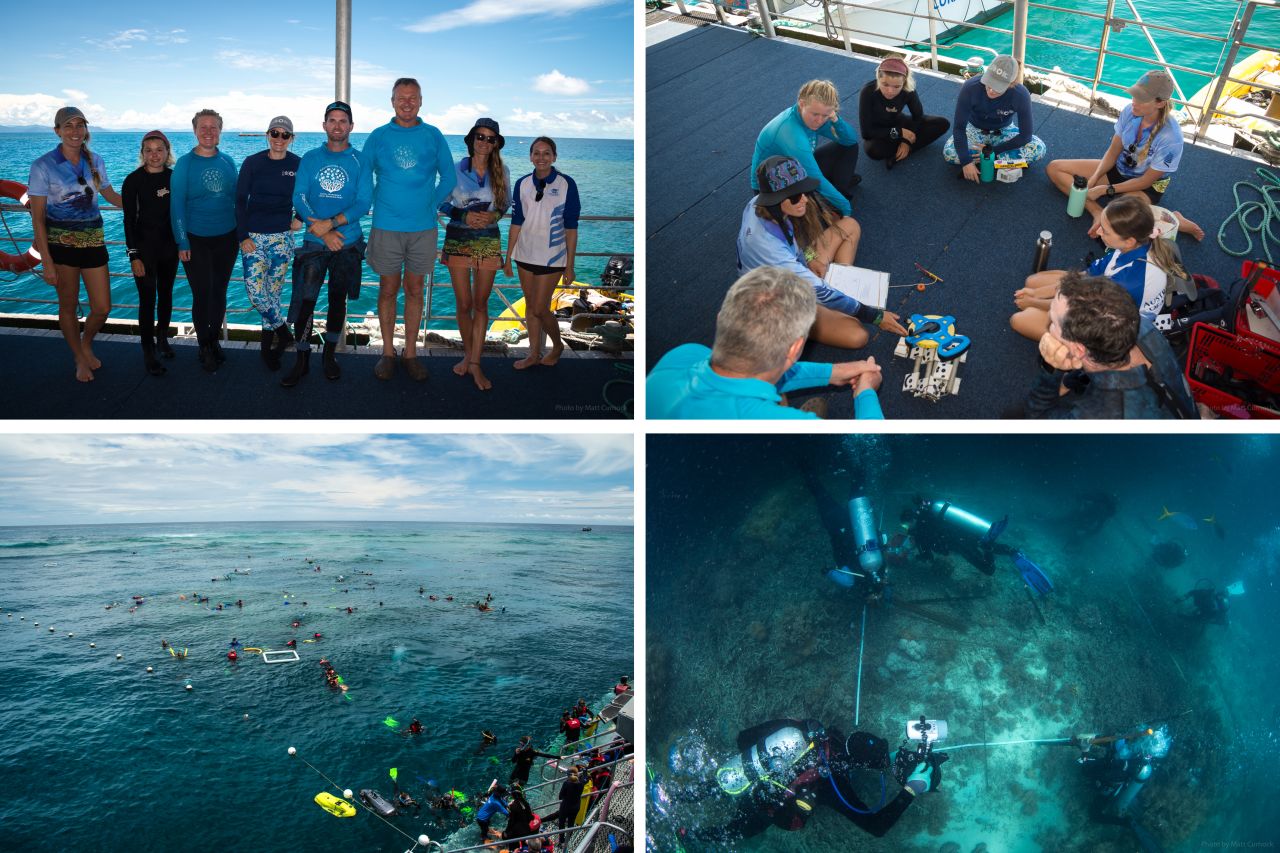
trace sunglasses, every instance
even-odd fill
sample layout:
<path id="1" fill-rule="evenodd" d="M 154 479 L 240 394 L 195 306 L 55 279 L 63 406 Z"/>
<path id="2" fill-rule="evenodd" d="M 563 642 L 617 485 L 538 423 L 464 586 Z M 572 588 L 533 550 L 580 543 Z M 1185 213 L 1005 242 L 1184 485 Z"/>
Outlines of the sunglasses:
<path id="1" fill-rule="evenodd" d="M 86 195 L 91 196 L 95 195 L 95 190 L 93 187 L 89 186 L 87 181 L 83 175 L 77 175 L 77 180 L 84 189 Z"/>
<path id="2" fill-rule="evenodd" d="M 269 133 L 270 137 L 274 139 L 283 139 L 287 140 L 293 138 L 293 133 L 285 131 L 271 130 Z"/>
<path id="3" fill-rule="evenodd" d="M 472 137 L 474 142 L 482 142 L 492 144 L 496 141 L 497 136 L 487 136 L 478 134 Z"/>
<path id="4" fill-rule="evenodd" d="M 787 198 L 787 201 L 794 205 L 797 204 L 807 197 L 805 193 L 798 193 Z"/>

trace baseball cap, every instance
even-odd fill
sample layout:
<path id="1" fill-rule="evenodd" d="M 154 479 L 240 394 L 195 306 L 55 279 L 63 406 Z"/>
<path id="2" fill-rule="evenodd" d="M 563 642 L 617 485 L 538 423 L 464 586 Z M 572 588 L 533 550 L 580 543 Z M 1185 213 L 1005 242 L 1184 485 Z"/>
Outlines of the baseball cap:
<path id="1" fill-rule="evenodd" d="M 1133 98 L 1143 103 L 1155 100 L 1168 100 L 1174 89 L 1174 82 L 1172 77 L 1168 72 L 1161 70 L 1154 70 L 1146 73 L 1140 78 L 1138 82 L 1126 90 Z"/>
<path id="2" fill-rule="evenodd" d="M 275 129 L 282 129 L 292 134 L 293 132 L 293 125 L 290 119 L 285 116 L 277 116 L 270 121 L 268 128 L 268 132 Z"/>
<path id="3" fill-rule="evenodd" d="M 57 111 L 54 124 L 55 128 L 60 127 L 69 120 L 77 117 L 88 122 L 80 108 L 72 106 L 65 106 Z"/>
<path id="4" fill-rule="evenodd" d="M 334 101 L 325 108 L 324 114 L 324 118 L 327 119 L 329 113 L 334 110 L 340 110 L 346 112 L 349 118 L 353 121 L 352 111 L 350 105 L 345 102 L 339 101 Z"/>
<path id="5" fill-rule="evenodd" d="M 798 194 L 816 190 L 821 185 L 817 178 L 809 177 L 799 162 L 793 158 L 782 156 L 774 156 L 765 160 L 758 169 L 757 177 L 760 190 L 757 203 L 766 207 L 771 206 Z"/>
<path id="6" fill-rule="evenodd" d="M 1018 62 L 1010 55 L 1000 55 L 993 60 L 987 68 L 982 77 L 982 83 L 998 93 L 1002 94 L 1013 84 L 1017 77 L 1019 69 Z"/>

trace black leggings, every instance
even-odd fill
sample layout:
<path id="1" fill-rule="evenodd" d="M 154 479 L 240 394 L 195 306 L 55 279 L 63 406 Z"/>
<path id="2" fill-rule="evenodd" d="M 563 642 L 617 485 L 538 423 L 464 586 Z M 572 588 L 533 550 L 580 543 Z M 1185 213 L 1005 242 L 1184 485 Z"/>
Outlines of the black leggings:
<path id="1" fill-rule="evenodd" d="M 833 141 L 827 141 L 818 146 L 813 153 L 823 174 L 845 198 L 850 198 L 858 181 L 856 172 L 859 150 L 858 144 L 845 146 Z"/>
<path id="2" fill-rule="evenodd" d="M 139 331 L 143 349 L 153 348 L 157 336 L 167 337 L 171 320 L 173 288 L 178 264 L 176 247 L 172 252 L 160 254 L 140 252 L 138 258 L 143 263 L 145 272 L 142 277 L 134 276 L 139 296 Z"/>
<path id="3" fill-rule="evenodd" d="M 340 343 L 345 328 L 347 313 L 347 302 L 345 286 L 335 288 L 332 280 L 328 286 L 328 305 L 326 330 L 324 336 L 325 343 Z M 310 351 L 310 337 L 316 304 L 315 299 L 307 299 L 300 302 L 294 332 L 297 351 Z"/>
<path id="4" fill-rule="evenodd" d="M 915 143 L 909 143 L 911 154 L 926 147 L 944 135 L 950 127 L 950 121 L 944 117 L 927 115 L 918 120 L 910 119 L 904 121 L 904 127 L 912 131 L 916 137 Z M 867 156 L 875 160 L 882 160 L 896 156 L 898 146 L 904 139 L 874 139 L 866 141 Z"/>
<path id="5" fill-rule="evenodd" d="M 191 260 L 183 263 L 193 297 L 192 316 L 200 346 L 209 346 L 219 339 L 226 312 L 228 283 L 232 274 L 239 249 L 235 229 L 222 235 L 207 237 L 189 234 Z"/>

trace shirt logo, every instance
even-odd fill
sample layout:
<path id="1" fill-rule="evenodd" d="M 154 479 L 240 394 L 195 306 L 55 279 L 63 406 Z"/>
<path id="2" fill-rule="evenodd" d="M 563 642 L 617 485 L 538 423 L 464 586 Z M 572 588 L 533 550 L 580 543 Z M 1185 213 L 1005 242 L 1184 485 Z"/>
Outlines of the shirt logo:
<path id="1" fill-rule="evenodd" d="M 316 179 L 322 190 L 329 193 L 335 193 L 343 189 L 347 181 L 347 173 L 340 167 L 331 165 L 323 167 L 317 174 Z"/>
<path id="2" fill-rule="evenodd" d="M 397 166 L 403 169 L 410 169 L 417 165 L 417 160 L 415 152 L 409 146 L 402 146 L 395 149 L 393 153 L 393 159 Z"/>
<path id="3" fill-rule="evenodd" d="M 560 189 L 557 187 L 551 187 L 548 191 L 551 196 L 560 196 Z"/>
<path id="4" fill-rule="evenodd" d="M 170 189 L 162 187 L 156 191 L 156 195 L 158 198 L 162 198 L 170 193 Z"/>
<path id="5" fill-rule="evenodd" d="M 214 169 L 210 169 L 203 172 L 202 177 L 203 186 L 209 191 L 213 193 L 220 193 L 224 190 L 222 179 L 222 173 L 218 170 Z"/>

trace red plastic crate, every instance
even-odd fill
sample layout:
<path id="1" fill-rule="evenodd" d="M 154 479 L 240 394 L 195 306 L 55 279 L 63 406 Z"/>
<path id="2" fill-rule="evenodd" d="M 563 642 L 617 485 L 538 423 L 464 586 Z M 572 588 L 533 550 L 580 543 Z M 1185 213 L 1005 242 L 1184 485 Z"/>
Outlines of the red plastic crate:
<path id="1" fill-rule="evenodd" d="M 1264 299 L 1273 293 L 1280 284 L 1280 270 L 1263 261 L 1248 260 L 1242 263 L 1241 276 L 1247 281 L 1258 269 L 1258 278 L 1251 291 Z M 1235 320 L 1234 328 L 1240 334 L 1254 340 L 1258 340 L 1274 346 L 1276 342 L 1270 338 L 1256 334 L 1250 330 L 1247 300 L 1240 299 Z"/>
<path id="2" fill-rule="evenodd" d="M 1186 376 L 1195 401 L 1206 405 L 1222 417 L 1240 419 L 1280 419 L 1280 412 L 1245 402 L 1233 394 L 1200 382 L 1196 379 L 1197 369 L 1203 366 L 1219 373 L 1230 367 L 1234 379 L 1251 381 L 1267 392 L 1280 393 L 1280 344 L 1249 334 L 1232 334 L 1212 325 L 1197 322 L 1193 327 L 1186 367 Z"/>

